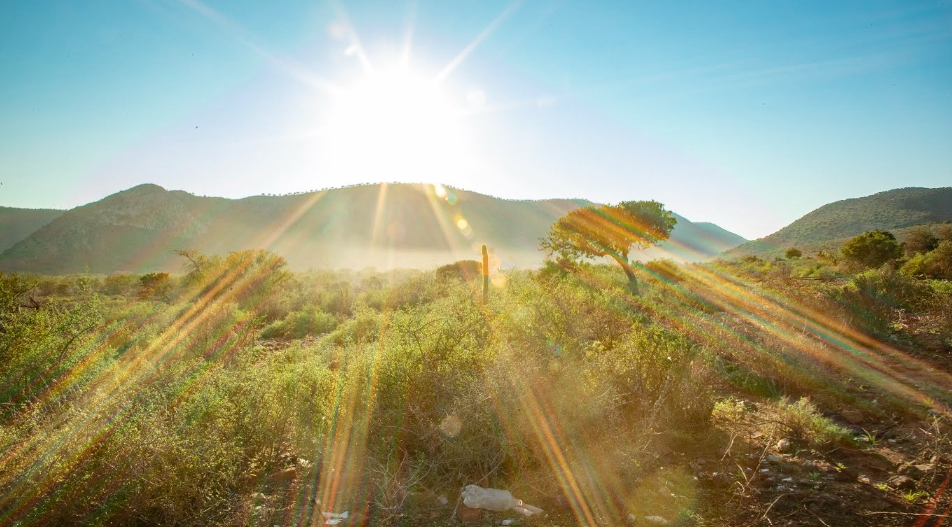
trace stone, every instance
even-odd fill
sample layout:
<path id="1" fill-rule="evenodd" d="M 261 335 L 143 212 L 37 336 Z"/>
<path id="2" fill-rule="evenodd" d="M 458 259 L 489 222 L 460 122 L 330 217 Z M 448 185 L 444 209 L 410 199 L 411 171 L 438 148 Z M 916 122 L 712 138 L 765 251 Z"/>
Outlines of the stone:
<path id="1" fill-rule="evenodd" d="M 773 454 L 767 456 L 767 461 L 773 463 L 778 463 L 782 461 L 782 459 L 780 456 Z"/>
<path id="2" fill-rule="evenodd" d="M 793 443 L 788 439 L 784 438 L 779 440 L 776 446 L 777 450 L 782 453 L 787 453 L 793 451 Z"/>
<path id="3" fill-rule="evenodd" d="M 921 470 L 918 465 L 916 465 L 909 463 L 901 466 L 898 471 L 898 474 L 912 478 L 918 479 L 925 475 L 925 471 Z"/>
<path id="4" fill-rule="evenodd" d="M 864 416 L 860 411 L 853 409 L 845 410 L 842 413 L 843 418 L 848 422 L 855 425 L 862 423 L 864 420 Z"/>
<path id="5" fill-rule="evenodd" d="M 916 486 L 915 481 L 911 478 L 907 476 L 903 475 L 898 475 L 893 477 L 888 480 L 888 485 L 898 490 L 913 490 Z"/>

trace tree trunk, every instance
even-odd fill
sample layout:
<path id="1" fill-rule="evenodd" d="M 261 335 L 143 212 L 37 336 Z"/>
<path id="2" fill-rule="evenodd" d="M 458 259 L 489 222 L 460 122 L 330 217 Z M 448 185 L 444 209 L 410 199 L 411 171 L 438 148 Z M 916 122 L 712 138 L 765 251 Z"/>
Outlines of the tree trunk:
<path id="1" fill-rule="evenodd" d="M 636 278 L 634 272 L 633 268 L 626 258 L 616 255 L 610 255 L 622 268 L 629 280 L 629 285 L 633 292 L 637 292 L 638 287 Z"/>

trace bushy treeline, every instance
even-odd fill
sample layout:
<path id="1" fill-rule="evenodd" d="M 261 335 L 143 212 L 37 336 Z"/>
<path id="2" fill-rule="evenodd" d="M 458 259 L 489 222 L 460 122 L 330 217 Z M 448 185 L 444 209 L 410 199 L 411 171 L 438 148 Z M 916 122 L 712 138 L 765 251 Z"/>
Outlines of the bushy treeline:
<path id="1" fill-rule="evenodd" d="M 789 405 L 783 397 L 813 396 L 818 405 L 861 397 L 832 388 L 841 377 L 836 365 L 816 362 L 785 335 L 799 324 L 787 314 L 790 301 L 804 302 L 864 331 L 892 331 L 896 308 L 928 315 L 950 308 L 949 294 L 886 270 L 869 271 L 832 284 L 805 283 L 792 289 L 790 268 L 777 272 L 783 262 L 753 262 L 685 267 L 662 261 L 636 267 L 641 293 L 634 296 L 621 270 L 583 263 L 569 271 L 554 264 L 539 271 L 511 271 L 494 277 L 489 304 L 482 306 L 471 262 L 433 272 L 288 272 L 282 258 L 264 251 L 245 251 L 222 257 L 183 252 L 187 267 L 182 275 L 37 278 L 19 275 L 0 275 L 0 525 L 235 525 L 312 524 L 324 509 L 359 511 L 376 524 L 397 518 L 422 496 L 454 496 L 465 483 L 511 488 L 519 496 L 568 496 L 576 512 L 619 523 L 643 501 L 638 486 L 661 468 L 711 445 L 720 453 L 729 441 L 712 429 L 712 410 L 717 399 L 736 392 L 770 399 L 779 410 L 811 422 L 821 419 L 813 405 Z M 708 505 L 699 501 L 668 516 L 689 518 Z M 829 442 L 839 434 L 808 432 Z M 784 331 L 757 332 L 767 322 Z M 771 285 L 763 291 L 750 288 L 756 282 Z M 947 317 L 939 335 L 950 334 Z"/>
<path id="2" fill-rule="evenodd" d="M 952 280 L 952 224 L 921 225 L 907 229 L 905 242 L 900 243 L 891 232 L 882 230 L 869 231 L 851 239 L 841 247 L 839 253 L 820 251 L 813 258 L 807 257 L 795 266 L 801 278 L 831 279 L 836 273 L 851 273 L 888 264 L 903 274 L 912 277 L 929 279 Z M 793 262 L 801 259 L 803 253 L 795 247 L 790 247 L 785 254 L 787 260 Z M 749 257 L 747 262 L 757 262 L 759 258 Z"/>

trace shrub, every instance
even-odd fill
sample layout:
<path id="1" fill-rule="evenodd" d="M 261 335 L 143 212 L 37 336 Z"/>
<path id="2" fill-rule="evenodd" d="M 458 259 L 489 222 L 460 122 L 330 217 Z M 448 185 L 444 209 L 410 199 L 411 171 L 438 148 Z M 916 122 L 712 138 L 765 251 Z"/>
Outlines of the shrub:
<path id="1" fill-rule="evenodd" d="M 786 398 L 782 398 L 774 404 L 772 409 L 778 422 L 783 428 L 780 433 L 788 432 L 796 439 L 808 441 L 810 444 L 817 445 L 827 444 L 844 439 L 848 434 L 847 430 L 836 424 L 828 418 L 819 413 L 809 398 L 801 398 L 795 403 Z"/>
<path id="2" fill-rule="evenodd" d="M 456 279 L 466 282 L 480 276 L 481 268 L 481 263 L 475 260 L 461 260 L 456 262 L 438 267 L 435 272 L 437 278 L 441 280 Z"/>
<path id="3" fill-rule="evenodd" d="M 787 259 L 796 259 L 801 257 L 803 253 L 799 250 L 795 248 L 791 247 L 785 252 L 785 255 Z"/>
<path id="4" fill-rule="evenodd" d="M 140 299 L 147 299 L 152 298 L 163 299 L 172 291 L 172 282 L 169 273 L 149 273 L 139 277 L 140 287 L 138 295 Z"/>
<path id="5" fill-rule="evenodd" d="M 107 295 L 120 296 L 128 295 L 137 284 L 138 281 L 134 275 L 126 274 L 113 274 L 106 277 L 103 281 L 102 293 Z"/>
<path id="6" fill-rule="evenodd" d="M 805 265 L 795 268 L 795 276 L 799 278 L 818 280 L 826 282 L 833 280 L 836 276 L 836 272 L 828 265 L 818 262 L 811 265 Z"/>
<path id="7" fill-rule="evenodd" d="M 841 252 L 845 258 L 853 262 L 866 267 L 879 267 L 888 262 L 896 260 L 901 254 L 901 248 L 892 233 L 881 230 L 874 230 L 854 237 L 841 248 Z"/>
<path id="8" fill-rule="evenodd" d="M 683 276 L 677 264 L 673 260 L 667 259 L 660 259 L 658 260 L 652 260 L 645 263 L 644 266 L 650 273 L 657 277 L 670 282 L 677 282 L 683 279 Z"/>
<path id="9" fill-rule="evenodd" d="M 935 249 L 939 242 L 939 240 L 928 226 L 924 225 L 912 228 L 908 234 L 903 245 L 904 252 L 908 256 L 914 256 L 922 253 L 926 253 Z"/>
<path id="10" fill-rule="evenodd" d="M 268 326 L 262 331 L 261 336 L 266 339 L 299 339 L 311 335 L 321 335 L 333 331 L 338 325 L 337 318 L 333 315 L 324 312 L 313 306 L 309 306 L 301 310 L 290 313 L 287 317 Z"/>
<path id="11" fill-rule="evenodd" d="M 942 241 L 935 249 L 926 253 L 921 253 L 917 254 L 908 260 L 899 271 L 904 275 L 925 278 L 952 280 L 952 242 L 948 241 Z"/>

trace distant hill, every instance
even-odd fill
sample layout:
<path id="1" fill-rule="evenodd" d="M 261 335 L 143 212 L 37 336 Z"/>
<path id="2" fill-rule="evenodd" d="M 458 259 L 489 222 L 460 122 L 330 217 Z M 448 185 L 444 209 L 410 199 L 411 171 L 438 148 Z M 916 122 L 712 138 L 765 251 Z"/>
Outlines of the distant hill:
<path id="1" fill-rule="evenodd" d="M 470 259 L 478 254 L 479 245 L 486 242 L 506 265 L 527 266 L 541 263 L 538 241 L 558 217 L 589 202 L 582 200 L 506 200 L 462 190 L 418 184 L 374 184 L 283 196 L 258 196 L 235 200 L 197 196 L 181 191 L 168 191 L 156 185 L 141 185 L 66 212 L 0 254 L 1 270 L 54 274 L 80 272 L 107 273 L 118 271 L 179 271 L 182 261 L 173 250 L 190 248 L 211 254 L 262 247 L 282 254 L 293 268 L 429 267 L 460 259 Z M 681 218 L 664 250 L 654 249 L 653 256 L 693 261 L 708 258 L 742 241 L 740 237 L 711 224 L 694 224 Z"/>
<path id="2" fill-rule="evenodd" d="M 27 209 L 4 207 L 0 207 L 0 252 L 5 250 L 63 214 L 63 210 L 45 209 Z"/>
<path id="3" fill-rule="evenodd" d="M 668 258 L 681 262 L 697 262 L 706 260 L 726 250 L 747 242 L 746 239 L 715 224 L 707 222 L 692 222 L 680 215 L 674 214 L 678 222 L 669 240 L 656 247 L 652 247 L 643 251 L 632 251 L 629 256 L 633 259 L 640 261 L 646 261 L 654 259 Z"/>
<path id="4" fill-rule="evenodd" d="M 723 256 L 729 258 L 755 255 L 768 257 L 781 254 L 789 247 L 796 247 L 802 251 L 837 250 L 847 240 L 864 232 L 878 229 L 889 230 L 901 238 L 906 228 L 916 225 L 952 221 L 952 187 L 934 188 L 903 188 L 878 193 L 869 196 L 838 201 L 822 206 L 767 237 L 746 243 L 725 252 Z"/>

